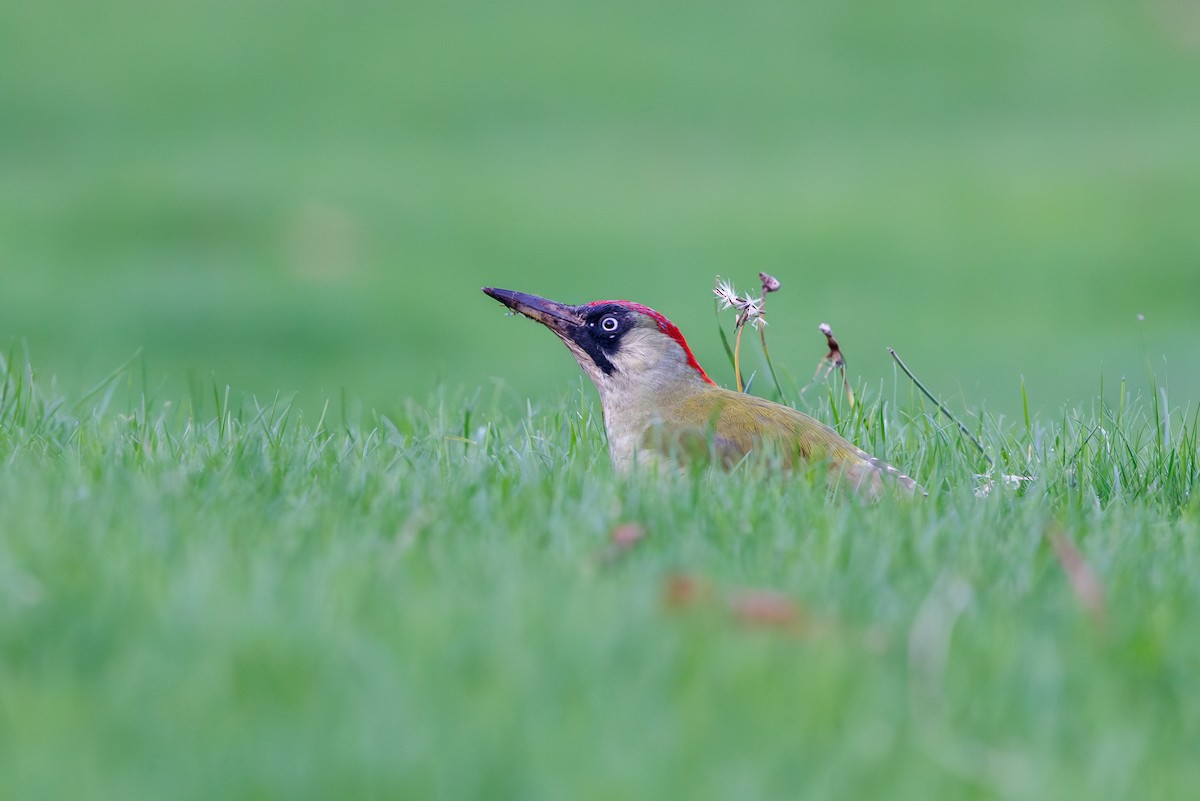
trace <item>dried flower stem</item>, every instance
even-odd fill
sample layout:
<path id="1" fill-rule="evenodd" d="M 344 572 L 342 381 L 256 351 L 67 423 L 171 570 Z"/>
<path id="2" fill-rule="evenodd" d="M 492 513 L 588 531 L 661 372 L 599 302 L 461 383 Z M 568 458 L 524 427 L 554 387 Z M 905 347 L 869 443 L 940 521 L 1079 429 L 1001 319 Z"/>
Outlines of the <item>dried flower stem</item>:
<path id="1" fill-rule="evenodd" d="M 784 395 L 782 387 L 778 378 L 771 359 L 765 336 L 765 326 L 759 326 L 760 340 L 765 360 L 781 402 L 783 401 Z M 759 276 L 762 287 L 762 313 L 765 318 L 765 300 L 767 295 L 780 289 L 781 285 L 778 279 L 771 275 L 760 271 Z"/>
<path id="2" fill-rule="evenodd" d="M 760 278 L 763 282 L 763 295 L 757 298 L 748 295 L 744 297 L 738 295 L 730 282 L 718 278 L 714 293 L 720 305 L 718 311 L 730 308 L 737 310 L 738 314 L 735 324 L 736 337 L 731 356 L 735 373 L 738 391 L 742 393 L 746 389 L 740 370 L 740 347 L 743 329 L 747 323 L 752 324 L 761 331 L 766 325 L 763 311 L 765 295 L 769 292 L 778 289 L 779 282 L 771 277 L 760 273 Z M 724 342 L 724 331 L 722 337 Z"/>
<path id="3" fill-rule="evenodd" d="M 848 382 L 845 368 L 846 362 L 843 354 L 829 324 L 821 323 L 817 329 L 826 337 L 829 350 L 826 356 L 819 362 L 812 379 L 806 386 L 801 389 L 801 394 L 819 380 L 829 375 L 836 367 L 840 372 L 844 388 L 851 410 L 855 405 L 855 396 Z"/>
<path id="4" fill-rule="evenodd" d="M 955 415 L 936 398 L 916 377 L 893 348 L 887 347 L 888 351 L 904 373 L 911 379 L 919 390 L 932 402 L 936 405 L 939 410 L 955 423 L 961 432 L 973 443 L 990 467 L 993 463 L 980 442 Z"/>
<path id="5" fill-rule="evenodd" d="M 846 362 L 839 344 L 833 334 L 831 326 L 823 322 L 818 329 L 826 336 L 829 352 L 826 358 L 830 370 L 837 366 L 841 374 L 844 389 L 851 409 L 855 407 L 855 397 L 849 385 L 846 373 Z"/>

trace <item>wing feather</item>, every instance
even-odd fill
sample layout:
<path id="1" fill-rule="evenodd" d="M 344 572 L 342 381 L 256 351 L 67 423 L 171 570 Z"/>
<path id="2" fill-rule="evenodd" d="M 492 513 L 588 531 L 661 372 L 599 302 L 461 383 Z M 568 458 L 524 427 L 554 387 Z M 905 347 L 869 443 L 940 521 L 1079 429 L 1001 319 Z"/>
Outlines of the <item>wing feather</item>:
<path id="1" fill-rule="evenodd" d="M 717 387 L 689 398 L 677 407 L 677 419 L 691 422 L 693 431 L 704 430 L 718 456 L 727 464 L 735 463 L 755 449 L 770 448 L 788 463 L 829 460 L 831 472 L 839 472 L 855 490 L 874 496 L 883 490 L 883 476 L 887 476 L 909 492 L 924 492 L 915 481 L 885 462 L 856 447 L 827 425 L 797 410 L 762 398 Z"/>

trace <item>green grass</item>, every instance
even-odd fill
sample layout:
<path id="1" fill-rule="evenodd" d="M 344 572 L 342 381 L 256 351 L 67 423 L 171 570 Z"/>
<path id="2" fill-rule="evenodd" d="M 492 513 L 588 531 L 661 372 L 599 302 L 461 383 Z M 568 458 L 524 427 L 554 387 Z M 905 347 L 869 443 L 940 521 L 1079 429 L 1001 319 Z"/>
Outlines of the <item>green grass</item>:
<path id="1" fill-rule="evenodd" d="M 979 498 L 981 457 L 901 387 L 850 412 L 833 389 L 811 409 L 930 486 L 929 500 L 864 505 L 803 481 L 754 471 L 627 477 L 612 473 L 590 391 L 522 409 L 513 390 L 437 395 L 383 412 L 341 413 L 339 398 L 319 417 L 217 387 L 188 399 L 147 400 L 136 371 L 119 371 L 84 398 L 60 400 L 10 361 L 0 382 L 0 768 L 6 798 L 487 798 L 491 799 L 632 798 L 1186 798 L 1200 780 L 1200 698 L 1195 691 L 1200 648 L 1197 418 L 1123 390 L 1118 401 L 1014 426 L 984 415 L 977 430 L 1001 471 L 1038 477 L 1019 492 L 1001 486 Z M 781 625 L 735 613 L 751 590 L 793 619 Z M 624 551 L 611 544 L 611 530 L 628 521 L 644 527 L 645 537 Z M 1088 567 L 1065 570 L 1049 541 L 1073 541 Z M 667 601 L 673 576 L 689 576 L 702 589 L 693 601 Z M 1104 590 L 1102 611 L 1071 588 L 1091 571 Z"/>

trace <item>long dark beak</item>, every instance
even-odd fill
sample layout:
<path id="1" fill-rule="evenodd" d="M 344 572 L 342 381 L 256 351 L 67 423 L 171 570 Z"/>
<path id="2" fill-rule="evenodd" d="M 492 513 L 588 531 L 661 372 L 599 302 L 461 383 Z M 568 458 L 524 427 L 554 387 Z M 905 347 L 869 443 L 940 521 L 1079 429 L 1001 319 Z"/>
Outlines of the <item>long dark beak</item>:
<path id="1" fill-rule="evenodd" d="M 583 324 L 583 319 L 579 314 L 577 308 L 533 295 L 502 289 L 483 287 L 483 292 L 517 312 L 545 325 L 557 334 L 566 335 Z"/>

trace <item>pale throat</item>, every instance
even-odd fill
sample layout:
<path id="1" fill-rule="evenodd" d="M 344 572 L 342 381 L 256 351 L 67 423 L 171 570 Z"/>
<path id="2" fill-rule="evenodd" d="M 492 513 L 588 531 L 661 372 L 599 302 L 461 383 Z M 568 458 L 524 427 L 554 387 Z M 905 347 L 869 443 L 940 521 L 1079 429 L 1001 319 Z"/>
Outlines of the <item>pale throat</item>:
<path id="1" fill-rule="evenodd" d="M 612 457 L 618 465 L 630 458 L 640 445 L 647 429 L 663 421 L 664 410 L 677 404 L 692 392 L 708 385 L 695 368 L 689 365 L 686 353 L 677 343 L 656 331 L 639 329 L 628 334 L 622 343 L 620 351 L 613 360 L 616 370 L 609 376 L 580 359 L 581 364 L 595 383 L 600 397 Z"/>

